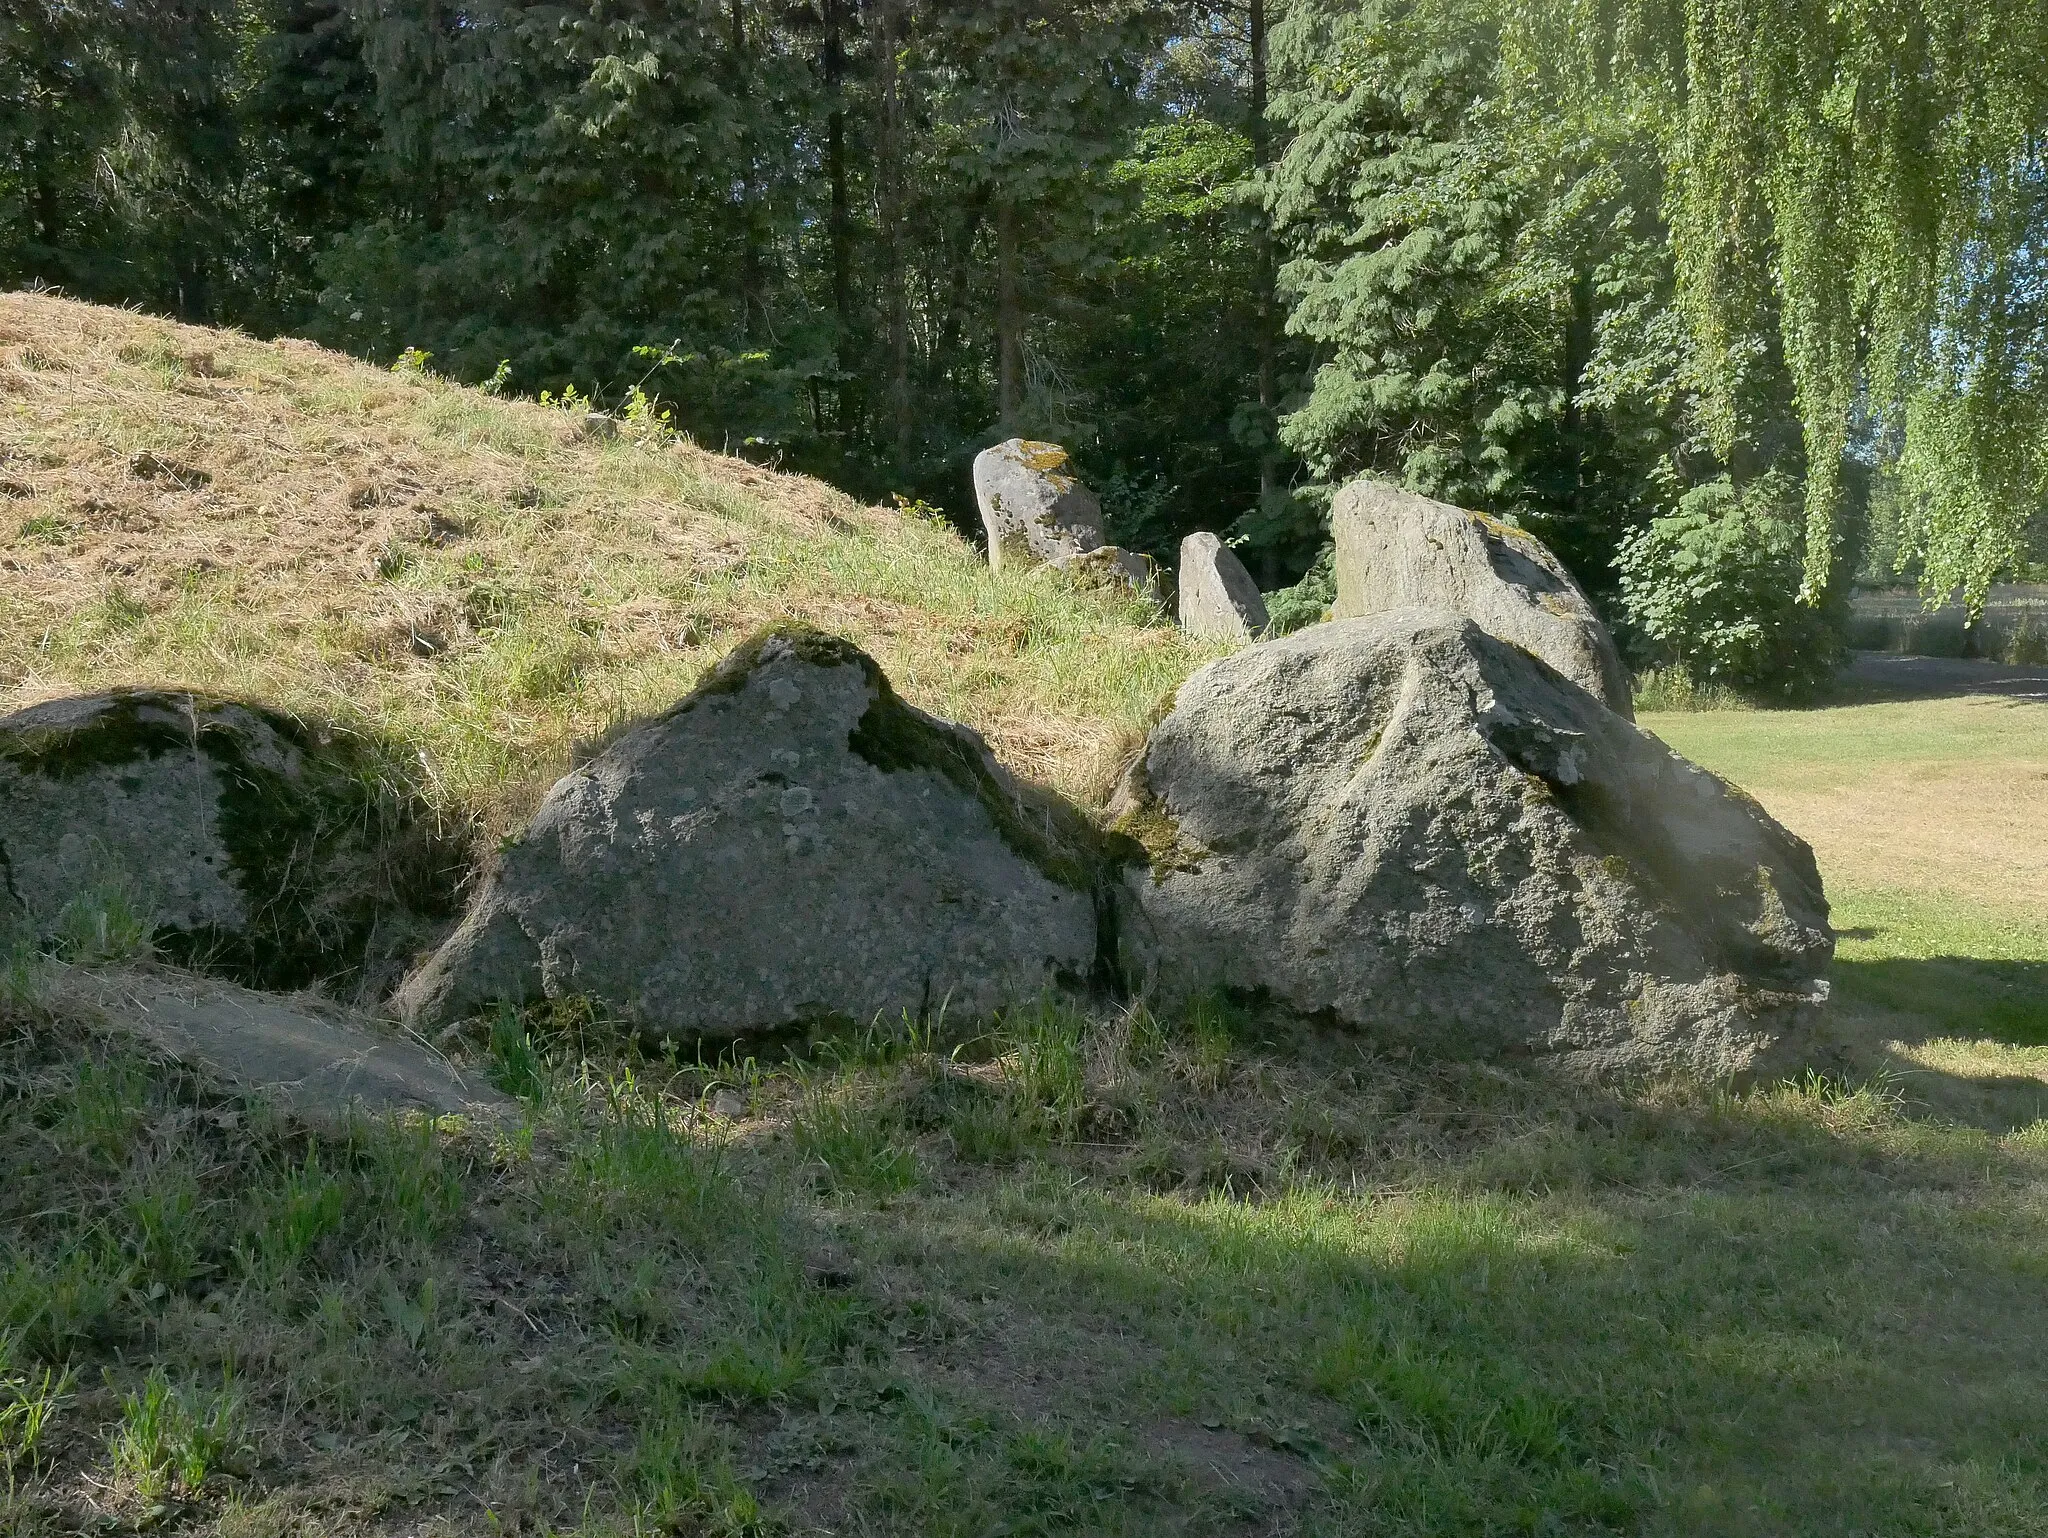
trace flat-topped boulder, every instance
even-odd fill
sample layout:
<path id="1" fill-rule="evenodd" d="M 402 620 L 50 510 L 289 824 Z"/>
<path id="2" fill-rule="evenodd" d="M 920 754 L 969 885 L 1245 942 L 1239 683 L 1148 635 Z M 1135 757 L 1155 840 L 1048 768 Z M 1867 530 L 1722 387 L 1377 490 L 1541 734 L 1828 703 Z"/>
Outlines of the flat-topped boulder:
<path id="1" fill-rule="evenodd" d="M 551 790 L 531 826 L 505 849 L 454 937 L 407 981 L 393 1002 L 404 1017 L 423 1024 L 459 1019 L 495 1003 L 586 995 L 655 1035 L 727 1038 L 809 1023 L 949 1013 L 968 1018 L 1089 977 L 1098 967 L 1097 904 L 1106 880 L 1102 838 L 1079 812 L 1012 779 L 970 729 L 923 714 L 899 699 L 874 661 L 848 642 L 801 626 L 772 629 L 732 653 L 687 699 L 626 733 Z"/>
<path id="2" fill-rule="evenodd" d="M 1332 617 L 1342 620 L 1413 605 L 1444 607 L 1469 618 L 1487 633 L 1525 648 L 1625 717 L 1633 718 L 1631 685 L 1611 636 L 1586 596 L 1557 557 L 1535 536 L 1484 514 L 1443 503 L 1368 477 L 1350 483 L 1335 498 L 1332 509 L 1337 595 Z"/>
<path id="3" fill-rule="evenodd" d="M 1810 1023 L 1834 941 L 1812 851 L 1738 791 L 1689 763 L 1524 651 L 1449 610 L 1408 608 L 1320 626 L 1239 652 L 1192 675 L 1125 778 L 1113 808 L 1119 828 L 1146 844 L 1151 862 L 1128 872 L 1123 939 L 1127 967 L 1165 1003 L 1214 988 L 1247 992 L 1438 1055 L 1546 1055 L 1588 1073 L 1734 1075 L 1766 1065 Z"/>
<path id="4" fill-rule="evenodd" d="M 1099 501 L 1073 472 L 1066 450 L 1055 443 L 1013 438 L 983 451 L 973 461 L 973 483 L 986 534 L 990 563 L 999 572 L 1038 565 L 1059 565 L 1104 546 L 1106 537 Z"/>
<path id="5" fill-rule="evenodd" d="M 183 692 L 130 690 L 47 701 L 0 719 L 0 887 L 13 899 L 14 921 L 49 939 L 110 914 L 174 959 L 257 986 L 290 988 L 325 983 L 373 993 L 450 911 L 461 862 L 386 755 L 360 737 L 255 704 Z"/>
<path id="6" fill-rule="evenodd" d="M 1187 632 L 1197 638 L 1247 643 L 1262 634 L 1270 620 L 1259 588 L 1235 553 L 1215 533 L 1197 532 L 1182 539 L 1178 577 L 1178 621 Z"/>

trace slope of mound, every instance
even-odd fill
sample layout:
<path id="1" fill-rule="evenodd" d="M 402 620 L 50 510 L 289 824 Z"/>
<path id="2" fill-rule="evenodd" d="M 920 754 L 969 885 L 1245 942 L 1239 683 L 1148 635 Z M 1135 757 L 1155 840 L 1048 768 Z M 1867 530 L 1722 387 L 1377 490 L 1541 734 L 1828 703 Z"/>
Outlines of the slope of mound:
<path id="1" fill-rule="evenodd" d="M 907 699 L 980 729 L 1017 770 L 1090 802 L 1155 700 L 1202 658 L 1145 604 L 1070 589 L 1045 572 L 999 576 L 943 522 L 857 503 L 821 483 L 704 451 L 651 423 L 593 437 L 581 412 L 494 397 L 423 374 L 387 372 L 298 341 L 267 342 L 44 295 L 0 294 L 0 710 L 52 695 L 125 684 L 173 685 L 251 697 L 371 730 L 420 760 L 441 805 L 501 826 L 516 819 L 588 739 L 671 702 L 738 639 L 765 622 L 796 617 L 849 636 L 878 658 Z"/>

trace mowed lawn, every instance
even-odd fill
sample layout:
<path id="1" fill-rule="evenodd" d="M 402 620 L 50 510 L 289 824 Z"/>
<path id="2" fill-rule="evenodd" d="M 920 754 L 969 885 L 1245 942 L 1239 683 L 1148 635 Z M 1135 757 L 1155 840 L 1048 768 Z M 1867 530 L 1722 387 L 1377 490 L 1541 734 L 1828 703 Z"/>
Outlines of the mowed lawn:
<path id="1" fill-rule="evenodd" d="M 1746 786 L 1816 844 L 1845 930 L 1832 1073 L 1747 1089 L 1590 1091 L 1495 1067 L 1426 1065 L 1214 1006 L 1180 1019 L 1050 1008 L 934 1033 L 880 1029 L 784 1059 L 704 1063 L 637 1056 L 596 1020 L 500 1019 L 480 1049 L 527 1108 L 517 1126 L 305 1126 L 238 1102 L 41 1005 L 31 966 L 0 991 L 0 1533 L 167 1531 L 244 1538 L 321 1534 L 1303 1534 L 2012 1535 L 2048 1533 L 2048 1177 L 2038 842 L 2048 709 L 1962 701 L 1648 720 L 1651 729 Z"/>
<path id="2" fill-rule="evenodd" d="M 1645 716 L 1643 724 L 1679 751 L 1741 785 L 1815 848 L 1841 938 L 1835 977 L 1847 1003 L 1902 1012 L 1899 1028 L 2026 1046 L 2048 1046 L 2048 704 L 1987 695 L 1787 711 Z"/>

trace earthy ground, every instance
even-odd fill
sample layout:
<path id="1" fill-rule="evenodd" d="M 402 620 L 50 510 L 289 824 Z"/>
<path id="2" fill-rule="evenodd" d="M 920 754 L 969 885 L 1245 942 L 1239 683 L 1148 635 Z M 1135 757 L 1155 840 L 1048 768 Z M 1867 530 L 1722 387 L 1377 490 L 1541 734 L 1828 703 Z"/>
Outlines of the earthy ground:
<path id="1" fill-rule="evenodd" d="M 1045 1010 L 950 1039 L 882 1029 L 775 1062 L 681 1063 L 641 1057 L 595 1020 L 501 1019 L 478 1058 L 521 1107 L 512 1117 L 314 1129 L 137 1050 L 68 1004 L 48 969 L 19 966 L 6 994 L 0 1196 L 15 1486 L 0 1529 L 218 1533 L 1627 1533 L 2036 1534 L 2048 1477 L 2034 1450 L 2048 1404 L 2048 1337 L 2038 1305 L 2048 1188 L 2048 1032 L 1983 1010 L 1997 966 L 2048 964 L 2048 954 L 1877 862 L 1856 867 L 1878 899 L 1849 898 L 1852 958 L 1836 970 L 1866 1072 L 1744 1092 L 1586 1092 L 1495 1068 L 1428 1067 L 1216 1008 L 1177 1020 Z M 1857 716 L 1655 720 L 1723 762 L 1771 763 L 1796 783 L 1830 759 L 1852 797 Z M 1884 969 L 1933 961 L 1957 970 L 1927 1012 Z M 32 1450 L 22 1444 L 29 1411 L 49 1416 Z"/>

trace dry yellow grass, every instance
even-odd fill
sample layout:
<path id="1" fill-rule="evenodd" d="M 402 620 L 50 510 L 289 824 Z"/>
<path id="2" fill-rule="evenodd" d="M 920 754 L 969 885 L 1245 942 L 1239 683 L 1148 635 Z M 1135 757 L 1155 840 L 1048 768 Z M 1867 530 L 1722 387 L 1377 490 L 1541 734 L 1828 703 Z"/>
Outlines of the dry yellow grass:
<path id="1" fill-rule="evenodd" d="M 443 804 L 503 826 L 571 761 L 577 744 L 671 702 L 747 631 L 796 617 L 849 636 L 873 653 L 912 702 L 977 727 L 1017 771 L 1092 802 L 1153 704 L 1204 656 L 1143 603 L 1071 589 L 1046 572 L 996 576 L 958 534 L 930 520 L 857 503 L 820 483 L 706 452 L 657 429 L 590 437 L 580 414 L 490 396 L 425 375 L 386 372 L 301 342 L 270 343 L 44 295 L 0 294 L 0 708 L 118 684 L 176 685 L 251 697 L 388 735 L 418 754 Z"/>
<path id="2" fill-rule="evenodd" d="M 2016 908 L 2048 916 L 2048 863 L 2042 847 L 2048 823 L 2048 768 L 2039 761 L 2012 758 L 1950 764 L 1912 764 L 1874 769 L 1851 798 L 1828 789 L 1784 789 L 1770 793 L 1766 803 L 1780 820 L 1799 831 L 1846 880 L 1866 882 L 1880 874 L 1885 885 L 1910 890 L 1946 890 L 1987 909 Z"/>
<path id="3" fill-rule="evenodd" d="M 1881 891 L 1943 895 L 1983 916 L 2004 915 L 2025 926 L 2048 926 L 2048 862 L 2042 858 L 2042 829 L 2048 826 L 2048 708 L 2036 702 L 1984 696 L 1855 705 L 1800 712 L 1766 711 L 1643 716 L 1643 723 L 1683 754 L 1740 784 L 1813 846 L 1831 893 Z"/>

